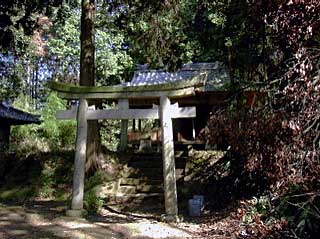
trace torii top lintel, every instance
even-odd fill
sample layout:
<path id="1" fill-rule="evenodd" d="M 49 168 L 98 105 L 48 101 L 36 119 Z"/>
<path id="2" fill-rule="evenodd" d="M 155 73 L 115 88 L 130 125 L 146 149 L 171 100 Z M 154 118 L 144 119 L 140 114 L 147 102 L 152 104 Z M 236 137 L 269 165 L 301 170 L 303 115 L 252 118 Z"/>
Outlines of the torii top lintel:
<path id="1" fill-rule="evenodd" d="M 82 98 L 89 99 L 127 99 L 134 98 L 138 99 L 149 98 L 158 98 L 162 96 L 166 96 L 170 98 L 180 98 L 194 95 L 197 90 L 204 86 L 207 77 L 207 73 L 202 73 L 189 80 L 173 82 L 155 85 L 126 86 L 122 85 L 104 86 L 91 87 L 87 86 L 79 86 L 68 84 L 66 84 L 54 81 L 50 81 L 47 83 L 49 88 L 53 90 L 58 92 L 59 97 L 66 99 L 78 99 Z"/>

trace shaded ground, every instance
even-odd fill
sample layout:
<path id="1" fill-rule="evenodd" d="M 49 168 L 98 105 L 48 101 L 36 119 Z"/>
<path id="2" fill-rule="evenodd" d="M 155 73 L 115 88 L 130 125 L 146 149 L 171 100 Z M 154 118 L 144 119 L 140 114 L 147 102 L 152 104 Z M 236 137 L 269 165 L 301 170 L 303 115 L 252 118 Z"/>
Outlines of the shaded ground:
<path id="1" fill-rule="evenodd" d="M 88 239 L 111 238 L 117 239 L 128 238 L 142 238 L 146 239 L 157 238 L 198 238 L 196 234 L 182 228 L 178 228 L 175 224 L 171 225 L 159 222 L 151 217 L 146 217 L 142 215 L 131 214 L 125 215 L 105 210 L 100 215 L 90 216 L 85 220 L 84 219 L 76 220 L 64 217 L 64 212 L 65 208 L 62 203 L 56 203 L 49 201 L 37 201 L 21 206 L 4 204 L 0 204 L 0 239 L 29 238 L 84 238 Z"/>
<path id="2" fill-rule="evenodd" d="M 179 212 L 186 215 L 188 199 L 196 192 L 204 195 L 208 200 L 205 214 L 200 218 L 191 218 L 185 217 L 183 223 L 167 225 L 158 221 L 163 210 L 163 202 L 152 201 L 139 203 L 136 207 L 127 204 L 105 207 L 99 215 L 91 215 L 84 220 L 73 220 L 65 217 L 66 199 L 71 193 L 71 180 L 70 175 L 73 159 L 73 153 L 68 152 L 59 154 L 34 155 L 19 161 L 9 158 L 0 165 L 0 202 L 16 202 L 11 204 L 6 203 L 0 204 L 0 239 L 31 238 L 112 238 L 116 239 L 129 238 L 140 238 L 144 239 L 159 238 L 213 238 L 217 239 L 236 238 L 294 238 L 285 221 L 274 219 L 270 220 L 258 210 L 262 206 L 269 206 L 264 204 L 260 205 L 255 197 L 257 191 L 247 187 L 240 187 L 235 183 L 241 177 L 236 173 L 242 170 L 230 170 L 226 166 L 230 163 L 228 159 L 219 160 L 215 165 L 209 165 L 205 161 L 195 166 L 201 170 L 193 176 L 198 177 L 198 183 L 190 186 L 190 190 L 177 193 L 183 196 L 179 198 Z M 57 198 L 60 202 L 41 200 L 32 200 L 37 197 L 46 198 Z M 251 178 L 247 175 L 242 175 L 240 184 L 247 185 L 245 178 Z"/>
<path id="3" fill-rule="evenodd" d="M 6 204 L 0 204 L 0 239 L 56 239 L 67 238 L 82 239 L 80 238 L 93 239 L 107 238 L 114 239 L 154 239 L 163 238 L 172 239 L 193 238 L 197 239 L 204 238 L 226 239 L 230 238 L 286 238 L 273 231 L 278 228 L 273 227 L 273 230 L 261 222 L 258 218 L 249 223 L 245 223 L 240 216 L 243 212 L 241 207 L 234 207 L 218 212 L 205 215 L 200 218 L 185 218 L 183 223 L 175 224 L 167 224 L 159 221 L 159 216 L 152 214 L 130 213 L 124 213 L 118 212 L 116 208 L 107 207 L 98 215 L 90 215 L 85 219 L 72 219 L 64 216 L 65 212 L 65 202 L 58 202 L 37 200 L 25 204 L 21 206 Z"/>

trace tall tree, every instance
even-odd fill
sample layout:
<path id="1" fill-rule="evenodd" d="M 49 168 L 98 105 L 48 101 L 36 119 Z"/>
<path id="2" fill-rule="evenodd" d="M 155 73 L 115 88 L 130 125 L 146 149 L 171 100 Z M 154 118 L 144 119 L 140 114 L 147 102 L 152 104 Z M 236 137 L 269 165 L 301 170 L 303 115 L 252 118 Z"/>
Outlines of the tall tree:
<path id="1" fill-rule="evenodd" d="M 81 43 L 80 64 L 80 85 L 87 86 L 95 86 L 95 59 L 94 52 L 95 54 L 94 33 L 94 29 L 95 7 L 95 0 L 82 0 L 82 4 L 81 27 L 81 32 L 80 39 Z"/>
<path id="2" fill-rule="evenodd" d="M 81 44 L 80 63 L 80 85 L 85 86 L 95 86 L 95 53 L 94 30 L 95 8 L 95 0 L 82 0 L 81 30 L 80 40 Z M 93 167 L 99 167 L 100 141 L 99 132 L 98 121 L 89 121 L 88 124 L 87 156 L 87 169 Z M 94 105 L 96 102 L 89 102 L 89 104 Z"/>

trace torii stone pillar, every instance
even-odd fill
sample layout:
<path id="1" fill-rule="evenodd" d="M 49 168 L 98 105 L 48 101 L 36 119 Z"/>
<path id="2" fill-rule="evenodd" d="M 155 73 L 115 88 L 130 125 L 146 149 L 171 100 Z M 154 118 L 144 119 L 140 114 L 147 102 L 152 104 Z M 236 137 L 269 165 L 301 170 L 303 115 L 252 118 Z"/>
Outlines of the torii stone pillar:
<path id="1" fill-rule="evenodd" d="M 86 154 L 87 136 L 88 126 L 86 114 L 88 108 L 88 104 L 87 99 L 81 98 L 77 113 L 77 129 L 76 148 L 74 164 L 73 184 L 72 193 L 72 199 L 71 210 L 66 211 L 66 215 L 72 217 L 82 217 L 85 213 L 83 206 L 84 184 L 85 168 Z"/>
<path id="2" fill-rule="evenodd" d="M 121 128 L 120 145 L 120 149 L 119 147 L 120 152 L 124 152 L 127 148 L 128 140 L 128 131 L 127 133 L 128 127 L 128 119 L 122 119 L 121 122 Z M 121 110 L 125 111 L 129 109 L 129 104 L 128 99 L 119 99 L 118 104 L 118 108 Z"/>
<path id="3" fill-rule="evenodd" d="M 172 121 L 171 112 L 172 108 L 170 106 L 170 101 L 168 97 L 162 96 L 160 99 L 160 104 L 159 111 L 160 121 L 162 133 L 161 135 L 162 139 L 162 152 L 163 166 L 164 188 L 165 210 L 166 215 L 165 216 L 165 220 L 170 221 L 176 221 L 178 216 L 177 197 L 176 183 L 175 166 L 174 148 L 173 137 Z"/>

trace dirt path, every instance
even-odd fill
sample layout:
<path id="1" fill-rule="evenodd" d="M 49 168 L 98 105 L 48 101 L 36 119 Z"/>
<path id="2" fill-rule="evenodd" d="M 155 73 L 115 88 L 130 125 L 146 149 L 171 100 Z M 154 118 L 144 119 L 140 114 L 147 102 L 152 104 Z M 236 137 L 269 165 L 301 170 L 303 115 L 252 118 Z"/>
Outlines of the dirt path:
<path id="1" fill-rule="evenodd" d="M 125 215 L 107 210 L 103 211 L 102 215 L 90 216 L 86 219 L 77 220 L 68 218 L 64 216 L 65 207 L 60 203 L 38 201 L 22 206 L 9 205 L 5 204 L 0 204 L 0 238 L 3 239 L 30 239 L 41 239 L 48 238 L 52 239 L 69 238 L 79 239 L 83 238 L 90 239 L 103 239 L 107 238 L 114 239 L 126 239 L 124 238 L 137 239 L 168 238 L 172 239 L 177 238 L 200 238 L 189 230 L 177 227 L 179 225 L 161 223 L 154 219 L 139 215 Z"/>

